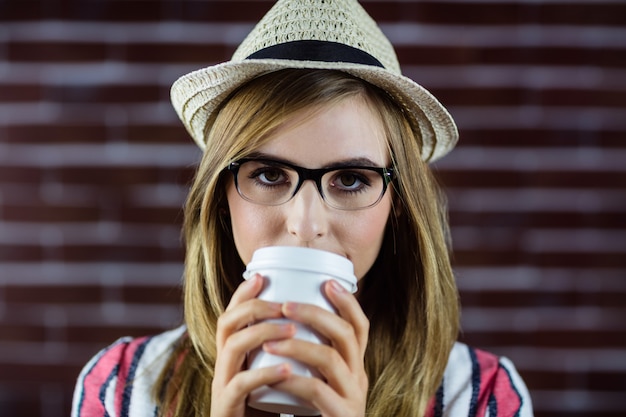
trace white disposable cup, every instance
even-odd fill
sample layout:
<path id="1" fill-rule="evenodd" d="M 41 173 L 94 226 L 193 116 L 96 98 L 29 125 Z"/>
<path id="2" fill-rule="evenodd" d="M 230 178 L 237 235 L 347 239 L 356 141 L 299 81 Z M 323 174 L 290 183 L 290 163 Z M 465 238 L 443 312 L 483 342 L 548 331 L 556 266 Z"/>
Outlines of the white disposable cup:
<path id="1" fill-rule="evenodd" d="M 313 304 L 329 311 L 336 312 L 325 296 L 322 288 L 324 283 L 332 279 L 341 284 L 347 291 L 354 293 L 357 288 L 357 280 L 353 271 L 353 263 L 346 258 L 330 252 L 310 248 L 273 246 L 259 249 L 255 252 L 243 275 L 246 280 L 258 273 L 266 279 L 265 285 L 258 298 L 262 300 L 280 303 L 291 302 Z M 312 405 L 292 395 L 264 386 L 252 392 L 248 399 L 249 406 L 260 410 L 277 413 L 313 416 L 321 414 Z M 253 369 L 289 363 L 294 374 L 310 377 L 321 377 L 317 371 L 293 359 L 267 353 L 260 348 L 248 353 L 248 369 Z M 327 343 L 321 336 L 307 326 L 294 322 L 296 329 L 295 338 L 320 344 Z M 286 319 L 273 319 L 268 321 L 280 323 L 291 322 Z"/>

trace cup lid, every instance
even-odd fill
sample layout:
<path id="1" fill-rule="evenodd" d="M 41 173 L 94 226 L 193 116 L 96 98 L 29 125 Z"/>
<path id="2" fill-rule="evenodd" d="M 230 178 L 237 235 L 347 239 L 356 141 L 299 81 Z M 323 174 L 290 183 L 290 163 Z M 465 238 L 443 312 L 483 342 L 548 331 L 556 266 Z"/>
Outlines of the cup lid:
<path id="1" fill-rule="evenodd" d="M 340 255 L 330 252 L 318 249 L 301 247 L 281 246 L 271 246 L 258 249 L 254 252 L 243 277 L 248 280 L 253 271 L 269 268 L 287 269 L 322 273 L 333 277 L 348 285 L 346 288 L 353 293 L 357 290 L 357 279 L 354 273 L 353 263 L 348 259 Z"/>

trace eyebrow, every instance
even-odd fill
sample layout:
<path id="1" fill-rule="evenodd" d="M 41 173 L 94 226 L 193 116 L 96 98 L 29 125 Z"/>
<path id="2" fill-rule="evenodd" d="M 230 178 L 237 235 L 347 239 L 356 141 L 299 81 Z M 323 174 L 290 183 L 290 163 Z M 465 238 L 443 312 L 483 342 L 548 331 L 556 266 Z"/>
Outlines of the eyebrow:
<path id="1" fill-rule="evenodd" d="M 326 169 L 345 167 L 380 167 L 381 165 L 374 162 L 370 159 L 366 157 L 357 157 L 353 158 L 347 158 L 333 162 L 321 168 Z M 280 163 L 299 166 L 293 161 L 272 155 L 260 152 L 254 152 L 247 156 L 247 158 L 258 159 L 264 159 Z"/>

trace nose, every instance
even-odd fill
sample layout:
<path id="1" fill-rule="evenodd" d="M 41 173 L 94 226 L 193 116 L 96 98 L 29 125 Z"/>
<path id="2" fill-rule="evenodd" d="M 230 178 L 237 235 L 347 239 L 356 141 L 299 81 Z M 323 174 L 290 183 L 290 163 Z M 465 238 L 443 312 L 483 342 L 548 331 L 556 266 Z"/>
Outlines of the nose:
<path id="1" fill-rule="evenodd" d="M 297 239 L 299 243 L 309 243 L 325 235 L 328 227 L 326 206 L 313 181 L 305 181 L 298 192 L 287 205 L 287 230 L 289 234 Z"/>

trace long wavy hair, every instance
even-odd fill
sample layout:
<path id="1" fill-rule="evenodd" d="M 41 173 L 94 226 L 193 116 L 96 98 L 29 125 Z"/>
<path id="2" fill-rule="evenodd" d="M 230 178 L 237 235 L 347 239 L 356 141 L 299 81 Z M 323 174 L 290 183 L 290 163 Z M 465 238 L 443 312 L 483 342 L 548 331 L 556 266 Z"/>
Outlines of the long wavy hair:
<path id="1" fill-rule="evenodd" d="M 242 280 L 241 275 L 245 268 L 233 241 L 225 194 L 226 176 L 224 169 L 230 162 L 254 152 L 294 113 L 303 109 L 319 109 L 350 97 L 361 97 L 381 119 L 393 164 L 398 174 L 393 184 L 394 207 L 388 220 L 382 246 L 374 265 L 361 281 L 358 299 L 370 322 L 370 335 L 365 357 L 365 365 L 370 384 L 367 401 L 367 414 L 371 416 L 413 417 L 423 415 L 431 398 L 440 384 L 450 351 L 458 333 L 458 296 L 450 261 L 445 203 L 430 169 L 420 158 L 420 136 L 403 115 L 403 110 L 383 91 L 357 78 L 338 71 L 292 69 L 266 74 L 241 87 L 226 100 L 206 128 L 207 146 L 185 205 L 184 234 L 186 253 L 184 285 L 184 307 L 187 332 L 175 349 L 154 390 L 162 415 L 179 417 L 208 416 L 216 358 L 216 334 L 218 317 L 223 313 L 233 293 Z"/>

